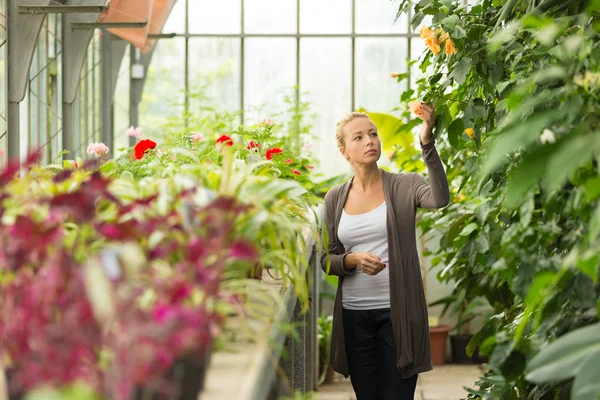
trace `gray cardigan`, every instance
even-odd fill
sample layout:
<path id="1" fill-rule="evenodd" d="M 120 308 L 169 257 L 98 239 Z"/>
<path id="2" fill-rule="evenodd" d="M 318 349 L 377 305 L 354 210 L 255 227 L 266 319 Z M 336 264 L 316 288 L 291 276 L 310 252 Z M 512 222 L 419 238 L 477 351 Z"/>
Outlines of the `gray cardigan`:
<path id="1" fill-rule="evenodd" d="M 427 167 L 430 184 L 419 174 L 411 173 L 394 174 L 382 170 L 382 181 L 385 200 L 387 204 L 387 223 L 389 254 L 390 298 L 391 317 L 397 351 L 397 366 L 404 379 L 432 369 L 430 349 L 427 305 L 424 294 L 419 259 L 416 242 L 416 207 L 431 208 L 440 208 L 449 204 L 449 189 L 446 175 L 432 138 L 431 142 L 421 146 L 423 157 Z M 348 254 L 337 238 L 338 227 L 342 211 L 354 178 L 333 188 L 325 195 L 324 220 L 328 238 L 327 251 L 322 254 L 320 260 L 321 267 L 327 274 L 339 276 L 338 285 L 334 308 L 330 358 L 332 368 L 347 377 L 349 372 L 344 343 L 342 312 L 342 286 L 344 277 L 348 272 L 343 270 L 343 258 Z M 329 254 L 329 271 L 327 260 Z"/>

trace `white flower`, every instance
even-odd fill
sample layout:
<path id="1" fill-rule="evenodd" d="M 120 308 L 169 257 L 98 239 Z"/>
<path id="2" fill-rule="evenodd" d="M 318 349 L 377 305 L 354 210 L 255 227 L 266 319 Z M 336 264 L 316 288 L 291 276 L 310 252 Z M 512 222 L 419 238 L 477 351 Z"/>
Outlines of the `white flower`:
<path id="1" fill-rule="evenodd" d="M 141 137 L 143 130 L 140 126 L 136 128 L 132 126 L 131 126 L 127 129 L 126 133 L 128 136 L 137 138 Z"/>
<path id="2" fill-rule="evenodd" d="M 540 137 L 540 140 L 542 144 L 551 144 L 556 142 L 556 138 L 553 132 L 549 129 L 545 129 L 542 133 Z"/>
<path id="3" fill-rule="evenodd" d="M 198 132 L 192 132 L 192 135 L 190 136 L 193 142 L 203 142 L 206 140 L 204 135 L 202 133 Z"/>
<path id="4" fill-rule="evenodd" d="M 260 125 L 273 125 L 275 124 L 274 120 L 270 118 L 265 118 L 267 119 L 263 119 L 263 121 L 261 121 Z"/>
<path id="5" fill-rule="evenodd" d="M 105 144 L 100 142 L 101 143 L 92 143 L 88 145 L 87 150 L 87 154 L 95 154 L 95 155 L 103 157 L 107 155 L 109 151 L 109 149 Z"/>

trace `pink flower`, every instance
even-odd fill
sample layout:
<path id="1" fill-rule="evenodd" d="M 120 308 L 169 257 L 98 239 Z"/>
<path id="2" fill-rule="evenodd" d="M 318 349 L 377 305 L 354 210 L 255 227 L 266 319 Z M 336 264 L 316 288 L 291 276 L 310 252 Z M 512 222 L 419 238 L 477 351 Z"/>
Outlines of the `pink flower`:
<path id="1" fill-rule="evenodd" d="M 203 142 L 206 140 L 204 135 L 202 133 L 198 132 L 192 132 L 192 134 L 190 137 L 194 143 L 197 142 Z"/>
<path id="2" fill-rule="evenodd" d="M 127 136 L 134 137 L 138 138 L 141 137 L 143 130 L 140 126 L 136 128 L 132 126 L 130 126 L 127 130 L 126 132 Z"/>
<path id="3" fill-rule="evenodd" d="M 309 150 L 313 148 L 313 144 L 311 143 L 305 143 L 303 147 L 305 147 L 303 148 Z"/>
<path id="4" fill-rule="evenodd" d="M 286 159 L 285 162 L 285 163 L 290 164 L 294 162 L 290 159 Z"/>
<path id="5" fill-rule="evenodd" d="M 266 118 L 261 121 L 260 125 L 265 126 L 270 126 L 276 124 L 273 122 L 275 121 L 270 118 Z"/>
<path id="6" fill-rule="evenodd" d="M 101 143 L 92 143 L 88 145 L 87 152 L 89 154 L 94 154 L 101 157 L 105 157 L 109 151 L 109 149 L 105 144 L 100 142 Z"/>
<path id="7" fill-rule="evenodd" d="M 301 172 L 297 170 L 293 169 L 291 172 L 294 174 L 299 175 L 301 175 Z"/>
<path id="8" fill-rule="evenodd" d="M 232 244 L 230 251 L 229 256 L 233 258 L 240 259 L 252 260 L 256 259 L 258 255 L 256 250 L 253 244 L 246 241 L 238 240 Z"/>

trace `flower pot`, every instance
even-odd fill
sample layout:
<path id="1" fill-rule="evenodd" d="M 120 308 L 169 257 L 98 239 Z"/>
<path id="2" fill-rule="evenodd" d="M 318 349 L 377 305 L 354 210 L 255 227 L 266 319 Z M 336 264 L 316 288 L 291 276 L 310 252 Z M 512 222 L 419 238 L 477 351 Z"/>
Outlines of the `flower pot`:
<path id="1" fill-rule="evenodd" d="M 151 389 L 147 388 L 141 388 L 136 391 L 134 398 L 136 400 L 197 400 L 200 392 L 204 389 L 206 374 L 209 367 L 212 351 L 212 345 L 208 345 L 203 353 L 203 357 L 184 357 L 177 360 L 169 371 L 165 378 L 175 388 L 175 395 L 171 396 L 166 396 Z"/>
<path id="2" fill-rule="evenodd" d="M 430 327 L 429 331 L 430 333 L 430 342 L 432 362 L 433 365 L 441 365 L 445 364 L 445 360 L 446 346 L 448 334 L 450 330 L 450 326 L 444 325 L 434 327 Z"/>

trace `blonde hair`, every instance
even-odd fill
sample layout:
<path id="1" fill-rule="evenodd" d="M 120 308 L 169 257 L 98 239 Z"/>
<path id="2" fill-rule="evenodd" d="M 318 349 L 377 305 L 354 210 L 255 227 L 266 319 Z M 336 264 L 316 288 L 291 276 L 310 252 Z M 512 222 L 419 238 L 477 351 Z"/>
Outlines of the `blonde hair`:
<path id="1" fill-rule="evenodd" d="M 343 129 L 347 123 L 357 118 L 369 118 L 368 114 L 361 112 L 352 112 L 348 114 L 336 124 L 336 139 L 337 145 L 339 149 L 344 149 L 345 147 L 344 139 L 343 134 Z"/>

